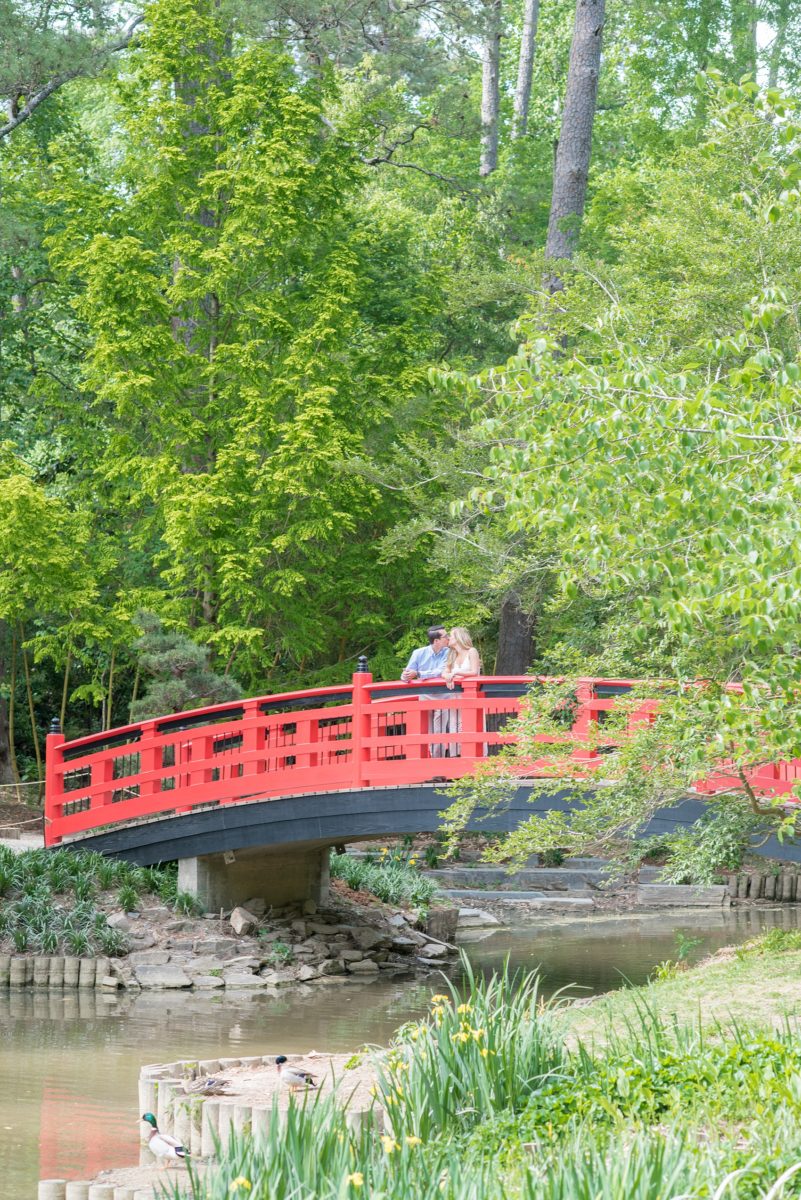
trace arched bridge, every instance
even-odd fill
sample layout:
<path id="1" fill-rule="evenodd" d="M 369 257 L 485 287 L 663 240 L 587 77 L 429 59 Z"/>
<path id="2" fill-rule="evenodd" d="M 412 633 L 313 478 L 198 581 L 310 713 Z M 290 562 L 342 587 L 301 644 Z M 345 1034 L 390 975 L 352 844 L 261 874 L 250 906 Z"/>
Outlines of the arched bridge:
<path id="1" fill-rule="evenodd" d="M 328 847 L 341 843 L 437 830 L 443 800 L 438 784 L 463 776 L 513 738 L 504 729 L 534 679 L 527 677 L 483 677 L 465 681 L 450 692 L 442 682 L 374 682 L 364 662 L 346 685 L 255 698 L 146 721 L 68 742 L 57 729 L 48 735 L 45 838 L 48 846 L 62 844 L 112 853 L 144 865 L 178 859 L 180 886 L 197 893 L 211 909 L 257 896 L 275 904 L 323 896 L 327 883 Z M 631 680 L 586 679 L 579 682 L 573 732 L 582 739 L 633 685 Z M 523 779 L 511 808 L 493 814 L 478 827 L 487 832 L 508 831 L 534 812 L 567 803 L 559 788 L 529 804 L 530 788 Z M 765 768 L 756 785 L 776 793 L 788 791 L 801 773 L 801 762 Z M 676 809 L 663 811 L 652 833 L 697 820 L 703 802 L 692 798 Z"/>

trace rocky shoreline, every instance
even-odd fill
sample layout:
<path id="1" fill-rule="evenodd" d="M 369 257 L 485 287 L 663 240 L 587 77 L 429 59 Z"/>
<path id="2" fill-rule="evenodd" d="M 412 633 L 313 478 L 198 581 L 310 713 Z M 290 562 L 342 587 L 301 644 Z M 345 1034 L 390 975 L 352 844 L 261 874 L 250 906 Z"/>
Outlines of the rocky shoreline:
<path id="1" fill-rule="evenodd" d="M 108 923 L 126 936 L 131 950 L 123 958 L 102 958 L 101 970 L 88 971 L 99 959 L 75 959 L 86 967 L 66 974 L 75 986 L 136 991 L 140 989 L 213 991 L 222 990 L 269 990 L 316 983 L 347 975 L 366 980 L 388 973 L 427 973 L 453 962 L 458 954 L 451 940 L 456 930 L 457 909 L 434 909 L 425 917 L 417 911 L 358 901 L 342 886 L 333 885 L 329 904 L 320 908 L 310 902 L 299 908 L 268 909 L 263 900 L 255 898 L 227 913 L 199 916 L 179 916 L 165 904 L 143 905 L 137 912 L 109 912 Z M 9 955 L 0 964 L 0 985 L 65 987 L 64 957 Z"/>

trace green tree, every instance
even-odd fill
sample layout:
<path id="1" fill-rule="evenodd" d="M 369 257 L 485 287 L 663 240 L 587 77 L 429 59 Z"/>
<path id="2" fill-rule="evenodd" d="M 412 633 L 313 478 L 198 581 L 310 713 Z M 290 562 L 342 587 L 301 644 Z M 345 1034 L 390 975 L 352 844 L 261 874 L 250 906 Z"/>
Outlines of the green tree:
<path id="1" fill-rule="evenodd" d="M 704 152 L 733 162 L 739 192 L 722 205 L 721 229 L 735 242 L 734 228 L 767 248 L 761 259 L 762 287 L 723 333 L 698 344 L 693 363 L 681 337 L 676 363 L 658 334 L 637 345 L 624 307 L 609 288 L 606 318 L 570 353 L 532 331 L 531 340 L 507 366 L 476 381 L 485 394 L 484 438 L 494 443 L 485 479 L 470 499 L 512 537 L 527 532 L 549 550 L 564 603 L 599 602 L 607 606 L 609 649 L 648 643 L 658 651 L 651 661 L 660 674 L 690 688 L 652 726 L 635 732 L 588 774 L 586 764 L 566 763 L 562 753 L 555 776 L 609 781 L 611 788 L 590 786 L 584 812 L 564 819 L 577 834 L 571 841 L 563 823 L 553 844 L 591 845 L 640 827 L 660 803 L 668 802 L 711 772 L 730 774 L 736 800 L 787 829 L 784 810 L 755 794 L 748 778 L 755 766 L 801 757 L 800 729 L 793 718 L 801 688 L 801 563 L 798 509 L 801 433 L 797 423 L 801 371 L 794 297 L 772 277 L 794 269 L 801 135 L 794 101 L 747 86 L 726 85 L 716 93 L 715 131 Z M 658 238 L 653 243 L 668 300 L 690 289 L 699 306 L 701 328 L 721 325 L 717 288 L 707 290 L 708 313 L 700 304 L 705 262 L 670 275 Z M 633 674 L 631 661 L 609 653 L 581 672 Z M 563 820 L 556 815 L 535 829 L 531 849 Z M 659 228 L 659 209 L 643 218 L 651 230 Z M 690 686 L 695 679 L 714 681 L 696 694 Z M 542 720 L 545 711 L 535 699 L 532 710 Z M 606 726 L 592 737 L 604 741 Z M 725 690 L 731 680 L 742 690 Z"/>
<path id="2" fill-rule="evenodd" d="M 133 644 L 138 656 L 138 667 L 147 680 L 144 692 L 131 706 L 131 720 L 137 721 L 236 699 L 241 695 L 241 689 L 234 679 L 217 674 L 210 669 L 208 648 L 200 646 L 181 633 L 164 630 L 159 620 L 150 614 L 140 614 L 137 619 L 143 630 L 143 635 Z"/>

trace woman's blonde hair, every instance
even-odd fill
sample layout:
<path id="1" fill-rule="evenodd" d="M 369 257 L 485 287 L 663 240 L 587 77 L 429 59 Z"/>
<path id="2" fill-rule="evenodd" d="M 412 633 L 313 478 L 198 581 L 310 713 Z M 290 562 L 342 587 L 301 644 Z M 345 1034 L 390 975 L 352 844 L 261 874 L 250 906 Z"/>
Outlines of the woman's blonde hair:
<path id="1" fill-rule="evenodd" d="M 472 638 L 468 629 L 464 627 L 453 627 L 450 632 L 451 643 L 449 648 L 446 666 L 450 669 L 456 661 L 459 655 L 453 643 L 457 642 L 461 650 L 468 650 L 473 648 L 474 644 Z"/>

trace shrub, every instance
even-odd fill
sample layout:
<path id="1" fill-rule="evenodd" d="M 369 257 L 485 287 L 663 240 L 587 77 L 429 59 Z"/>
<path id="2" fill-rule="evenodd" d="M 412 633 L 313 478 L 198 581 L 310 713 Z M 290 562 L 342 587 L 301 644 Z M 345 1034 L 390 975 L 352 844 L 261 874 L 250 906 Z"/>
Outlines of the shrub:
<path id="1" fill-rule="evenodd" d="M 386 1108 L 388 1125 L 396 1138 L 416 1135 L 427 1139 L 442 1131 L 465 1130 L 506 1109 L 519 1109 L 563 1066 L 564 1055 L 540 1000 L 537 974 L 513 975 L 507 969 L 488 980 L 477 978 L 463 955 L 464 991 L 448 984 L 449 994 L 434 995 L 427 1019 L 401 1027 L 386 1056 L 376 1058 L 379 1095 Z"/>
<path id="2" fill-rule="evenodd" d="M 437 885 L 418 871 L 413 864 L 414 859 L 408 859 L 402 854 L 392 854 L 387 850 L 382 850 L 377 860 L 371 857 L 361 858 L 346 854 L 331 854 L 331 873 L 333 877 L 342 879 L 353 890 L 369 892 L 388 904 L 410 904 L 426 911 L 438 890 Z"/>

